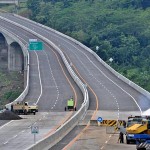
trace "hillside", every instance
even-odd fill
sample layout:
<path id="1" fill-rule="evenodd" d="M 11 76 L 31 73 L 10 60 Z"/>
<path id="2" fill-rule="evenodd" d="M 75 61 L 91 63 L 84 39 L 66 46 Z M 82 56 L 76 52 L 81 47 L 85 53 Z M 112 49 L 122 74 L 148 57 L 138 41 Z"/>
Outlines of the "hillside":
<path id="1" fill-rule="evenodd" d="M 150 53 L 150 24 L 149 20 L 150 16 L 150 1 L 148 0 L 87 0 L 67 0 L 63 1 L 59 0 L 29 0 L 27 3 L 28 8 L 30 11 L 30 18 L 66 34 L 73 37 L 92 49 L 94 51 L 105 61 L 110 64 L 113 68 L 128 78 L 144 88 L 149 91 L 150 91 Z M 108 61 L 112 57 L 112 62 Z"/>
<path id="2" fill-rule="evenodd" d="M 150 24 L 149 20 L 150 16 L 150 0 L 62 0 L 28 0 L 26 4 L 21 4 L 21 8 L 19 8 L 20 14 L 26 17 L 29 16 L 31 19 L 46 25 L 72 37 L 78 40 L 96 52 L 99 56 L 116 70 L 128 78 L 147 90 L 150 91 L 150 53 Z"/>

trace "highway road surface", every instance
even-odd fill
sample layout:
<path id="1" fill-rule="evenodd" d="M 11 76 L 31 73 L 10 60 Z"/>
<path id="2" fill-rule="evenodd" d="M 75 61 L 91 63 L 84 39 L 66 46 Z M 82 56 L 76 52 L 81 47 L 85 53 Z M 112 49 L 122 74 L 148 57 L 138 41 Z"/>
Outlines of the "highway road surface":
<path id="1" fill-rule="evenodd" d="M 81 45 L 76 44 L 70 40 L 50 30 L 46 29 L 39 25 L 22 19 L 10 14 L 0 14 L 4 17 L 21 25 L 33 30 L 43 36 L 50 40 L 54 43 L 62 50 L 77 74 L 81 79 L 87 86 L 89 91 L 90 101 L 90 105 L 89 110 L 98 110 L 97 113 L 102 110 L 107 111 L 113 111 L 113 113 L 107 115 L 107 117 L 105 114 L 106 120 L 109 116 L 114 118 L 115 119 L 122 119 L 121 113 L 127 114 L 125 113 L 129 114 L 129 112 L 136 112 L 139 114 L 143 111 L 147 110 L 150 106 L 150 102 L 147 98 L 137 91 L 126 84 L 114 75 L 107 69 L 89 52 L 80 46 Z M 93 114 L 89 114 L 91 115 L 86 115 L 89 120 Z M 8 24 L 7 29 L 11 26 L 9 23 L 4 23 Z M 72 135 L 71 139 L 75 136 L 73 135 Z M 64 144 L 67 146 L 68 142 Z M 4 24 L 0 24 L 3 26 L 4 26 Z M 96 114 L 94 117 L 95 117 L 96 120 Z M 59 150 L 59 145 L 58 148 Z"/>
<path id="2" fill-rule="evenodd" d="M 49 117 L 48 119 L 42 115 L 36 114 L 35 119 L 25 120 L 13 121 L 14 124 L 12 129 L 12 122 L 7 124 L 8 125 L 0 127 L 1 138 L 0 137 L 1 148 L 4 149 L 12 148 L 16 150 L 21 148 L 23 149 L 29 147 L 32 143 L 30 138 L 27 138 L 30 135 L 20 134 L 23 130 L 26 133 L 23 129 L 28 129 L 30 132 L 30 126 L 35 123 L 36 116 L 37 117 L 41 117 L 36 120 L 36 122 L 40 124 L 41 120 L 44 122 L 49 121 L 46 127 L 42 126 L 44 133 L 42 130 L 39 140 L 45 137 L 43 135 L 50 132 L 53 127 L 56 131 L 56 126 L 60 125 L 65 118 L 68 117 L 68 113 L 64 113 L 64 109 L 67 103 L 67 99 L 73 96 L 77 103 L 77 110 L 83 101 L 83 97 L 80 90 L 71 77 L 57 52 L 52 49 L 50 45 L 49 45 L 43 41 L 44 45 L 44 50 L 36 52 L 37 51 L 30 51 L 30 71 L 29 92 L 25 99 L 27 101 L 30 103 L 37 103 L 41 113 L 47 113 L 51 115 L 55 111 L 55 122 L 51 122 L 53 118 Z M 4 21 L 0 20 L 0 26 L 4 28 L 10 32 L 15 35 L 27 46 L 29 39 L 37 39 L 37 37 L 29 33 L 24 30 Z M 20 140 L 18 142 L 20 143 L 19 146 L 11 141 L 17 141 L 19 137 Z M 21 140 L 23 135 L 27 140 Z M 61 118 L 60 116 L 61 113 Z"/>
<path id="3" fill-rule="evenodd" d="M 148 109 L 150 105 L 150 101 L 140 93 L 135 90 L 128 85 L 123 82 L 115 76 L 99 62 L 98 61 L 93 55 L 86 50 L 82 48 L 78 45 L 67 39 L 63 37 L 62 36 L 43 28 L 36 24 L 27 21 L 9 14 L 4 14 L 3 16 L 11 20 L 36 31 L 38 33 L 49 39 L 54 43 L 61 48 L 62 51 L 66 54 L 73 66 L 73 67 L 77 68 L 78 71 L 81 76 L 94 91 L 97 95 L 99 104 L 98 109 L 101 110 L 118 110 L 118 108 L 122 111 L 134 111 L 140 110 L 139 107 L 141 108 L 141 111 Z M 94 97 L 92 97 L 90 109 L 95 109 L 95 105 L 92 103 L 96 103 Z"/>

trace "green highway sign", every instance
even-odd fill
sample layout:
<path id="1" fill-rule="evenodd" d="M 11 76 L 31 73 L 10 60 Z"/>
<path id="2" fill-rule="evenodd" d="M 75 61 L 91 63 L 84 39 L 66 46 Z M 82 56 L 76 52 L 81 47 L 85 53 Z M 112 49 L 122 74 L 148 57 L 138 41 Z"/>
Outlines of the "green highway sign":
<path id="1" fill-rule="evenodd" d="M 40 51 L 38 50 L 43 50 L 43 43 L 38 41 L 29 41 L 29 50 L 35 50 Z"/>

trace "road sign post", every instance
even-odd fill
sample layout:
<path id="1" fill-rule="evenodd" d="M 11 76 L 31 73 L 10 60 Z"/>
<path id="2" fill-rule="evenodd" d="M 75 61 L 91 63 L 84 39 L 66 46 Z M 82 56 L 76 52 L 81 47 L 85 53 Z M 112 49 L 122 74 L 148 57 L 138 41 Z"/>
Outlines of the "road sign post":
<path id="1" fill-rule="evenodd" d="M 39 127 L 34 125 L 35 126 L 31 126 L 31 133 L 34 134 L 34 145 L 36 142 L 36 134 L 40 133 L 39 132 Z"/>
<path id="2" fill-rule="evenodd" d="M 99 117 L 97 118 L 98 126 L 100 126 L 103 120 L 102 117 Z"/>

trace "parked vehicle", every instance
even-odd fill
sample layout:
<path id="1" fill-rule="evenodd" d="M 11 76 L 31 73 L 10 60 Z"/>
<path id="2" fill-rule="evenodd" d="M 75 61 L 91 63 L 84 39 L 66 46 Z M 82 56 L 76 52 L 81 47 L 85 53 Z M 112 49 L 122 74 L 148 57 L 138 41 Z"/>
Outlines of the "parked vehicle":
<path id="1" fill-rule="evenodd" d="M 75 106 L 74 107 L 75 103 L 73 99 L 74 98 L 70 98 L 67 102 L 67 107 L 65 107 L 65 111 L 69 110 L 69 111 L 73 110 L 71 111 L 76 111 L 76 107 Z"/>
<path id="2" fill-rule="evenodd" d="M 12 111 L 17 114 L 24 114 L 25 115 L 33 113 L 35 116 L 36 112 L 38 112 L 38 106 L 36 105 L 29 105 L 28 102 L 23 102 L 25 103 L 19 102 L 15 104 L 12 104 L 11 107 L 11 111 Z"/>

